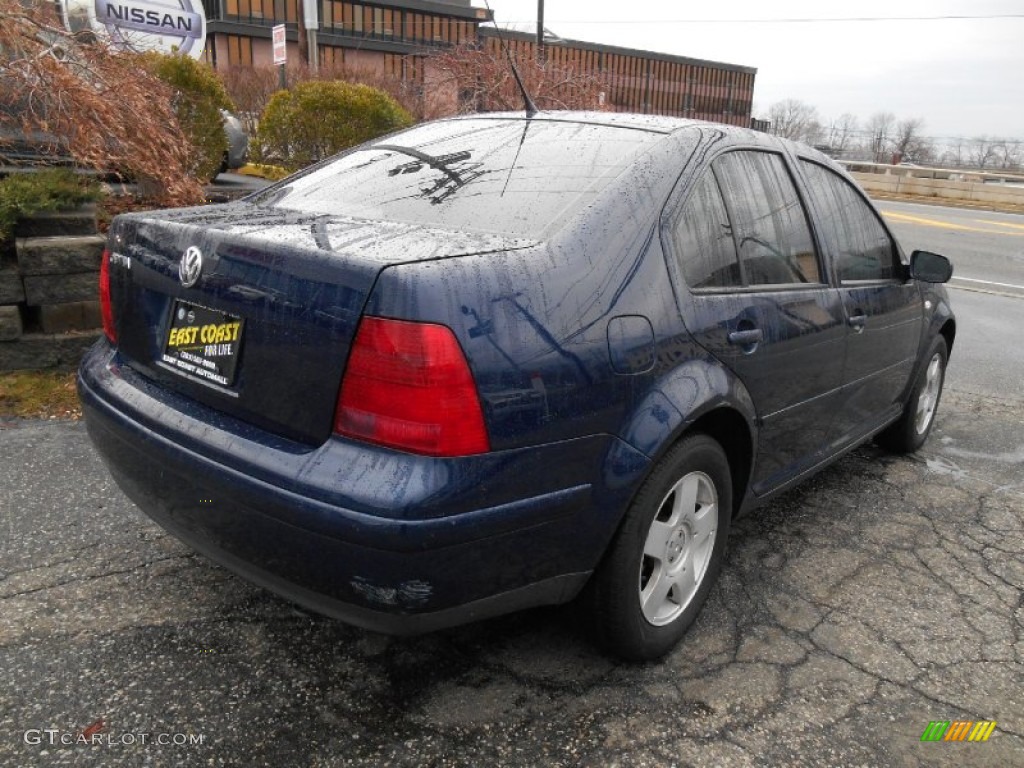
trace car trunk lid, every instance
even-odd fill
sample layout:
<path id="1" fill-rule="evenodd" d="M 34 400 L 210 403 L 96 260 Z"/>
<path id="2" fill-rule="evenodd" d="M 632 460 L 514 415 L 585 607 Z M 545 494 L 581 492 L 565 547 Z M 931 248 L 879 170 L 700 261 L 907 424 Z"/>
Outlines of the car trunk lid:
<path id="1" fill-rule="evenodd" d="M 244 203 L 118 217 L 110 232 L 110 280 L 121 359 L 151 379 L 218 410 L 292 439 L 318 445 L 329 436 L 343 371 L 362 311 L 379 272 L 390 264 L 527 247 L 532 242 L 498 235 L 457 232 L 398 222 L 385 222 L 266 209 Z"/>

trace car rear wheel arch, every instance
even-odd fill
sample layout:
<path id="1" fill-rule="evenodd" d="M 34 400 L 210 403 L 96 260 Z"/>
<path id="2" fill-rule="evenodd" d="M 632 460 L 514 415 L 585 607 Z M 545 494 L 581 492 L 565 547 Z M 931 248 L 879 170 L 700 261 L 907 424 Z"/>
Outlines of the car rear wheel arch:
<path id="1" fill-rule="evenodd" d="M 651 661 L 667 653 L 681 638 L 698 614 L 720 570 L 732 515 L 721 514 L 727 509 L 733 509 L 730 460 L 719 441 L 702 431 L 689 429 L 652 463 L 652 470 L 640 484 L 599 564 L 581 593 L 576 605 L 584 613 L 580 618 L 591 626 L 595 641 L 606 650 L 629 661 Z M 700 505 L 709 504 L 715 509 L 711 523 L 710 545 L 700 558 L 696 559 L 700 530 L 691 531 L 688 519 L 699 520 L 701 509 L 685 511 L 674 499 L 671 508 L 680 511 L 679 528 L 688 530 L 661 543 L 668 554 L 675 539 L 679 539 L 678 563 L 669 557 L 669 566 L 695 570 L 689 591 L 672 602 L 666 593 L 663 608 L 676 601 L 675 610 L 663 616 L 650 617 L 645 596 L 644 571 L 655 524 L 662 528 L 676 526 L 671 517 L 665 522 L 654 522 L 652 515 L 660 520 L 670 497 L 677 497 L 678 488 L 695 482 L 700 489 L 695 497 Z M 707 421 L 706 425 L 718 428 L 728 423 Z M 635 580 L 640 576 L 639 595 Z"/>
<path id="2" fill-rule="evenodd" d="M 931 340 L 928 351 L 914 377 L 910 390 L 910 395 L 899 418 L 883 431 L 876 436 L 876 442 L 887 450 L 897 453 L 911 453 L 919 449 L 927 439 L 932 429 L 941 397 L 949 355 L 948 343 L 944 334 L 938 334 Z"/>
<path id="3" fill-rule="evenodd" d="M 725 454 L 730 471 L 732 500 L 730 512 L 730 519 L 735 517 L 742 507 L 748 485 L 753 458 L 753 436 L 747 420 L 740 411 L 726 406 L 719 406 L 703 414 L 682 428 L 670 439 L 666 440 L 661 450 L 656 455 L 652 456 L 643 475 L 635 480 L 634 490 L 623 506 L 595 567 L 596 572 L 607 557 L 611 545 L 625 523 L 627 509 L 631 507 L 650 476 L 668 455 L 683 441 L 695 435 L 705 436 L 715 441 Z"/>
<path id="4" fill-rule="evenodd" d="M 951 354 L 952 353 L 954 341 L 956 333 L 956 324 L 954 319 L 948 319 L 941 328 L 939 332 L 944 338 L 946 342 L 947 354 Z"/>
<path id="5" fill-rule="evenodd" d="M 716 441 L 725 453 L 730 467 L 732 483 L 732 514 L 734 518 L 745 496 L 752 466 L 754 449 L 753 437 L 747 421 L 739 411 L 726 407 L 718 407 L 704 414 L 674 441 L 674 445 L 692 433 L 704 434 Z"/>
<path id="6" fill-rule="evenodd" d="M 619 532 L 626 518 L 625 512 L 633 503 L 650 476 L 669 453 L 685 440 L 695 435 L 703 435 L 715 441 L 725 454 L 730 471 L 732 504 L 730 518 L 734 518 L 742 507 L 746 495 L 753 460 L 754 440 L 748 420 L 739 410 L 726 406 L 718 406 L 702 414 L 694 420 L 685 424 L 669 439 L 665 441 L 662 447 L 655 455 L 651 456 L 646 469 L 634 482 L 633 488 L 617 519 L 600 559 L 607 557 L 609 544 Z"/>

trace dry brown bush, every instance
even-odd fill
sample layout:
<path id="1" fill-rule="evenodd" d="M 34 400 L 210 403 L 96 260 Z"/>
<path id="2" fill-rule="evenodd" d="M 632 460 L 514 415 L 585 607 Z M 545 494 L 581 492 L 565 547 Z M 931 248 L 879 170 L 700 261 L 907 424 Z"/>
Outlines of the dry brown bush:
<path id="1" fill-rule="evenodd" d="M 476 111 L 518 110 L 522 105 L 522 99 L 505 56 L 480 49 L 471 44 L 415 56 L 418 68 L 427 68 L 429 83 L 426 87 L 373 69 L 345 65 L 321 66 L 315 73 L 305 64 L 289 64 L 287 71 L 288 87 L 311 80 L 336 80 L 367 85 L 386 92 L 411 114 L 420 119 L 429 119 L 459 112 Z M 549 63 L 542 64 L 532 58 L 517 59 L 518 70 L 537 106 L 543 109 L 600 109 L 599 94 L 605 87 L 596 75 Z M 241 112 L 258 118 L 279 86 L 278 67 L 233 66 L 219 73 L 230 96 Z M 460 94 L 457 108 L 454 99 L 432 98 L 439 87 L 453 95 Z"/>
<path id="2" fill-rule="evenodd" d="M 263 161 L 266 154 L 259 141 L 258 129 L 259 121 L 272 97 L 279 89 L 279 74 L 276 66 L 233 66 L 219 73 L 228 94 L 236 106 L 250 139 L 249 151 L 252 159 L 257 162 Z M 300 83 L 311 81 L 339 81 L 366 85 L 383 91 L 396 100 L 403 108 L 417 119 L 424 117 L 419 89 L 408 83 L 403 83 L 399 78 L 367 69 L 341 65 L 321 67 L 315 72 L 303 64 L 289 65 L 287 72 L 287 83 L 290 89 Z"/>
<path id="3" fill-rule="evenodd" d="M 341 65 L 321 67 L 314 73 L 306 64 L 289 65 L 287 72 L 288 87 L 311 80 L 336 80 L 367 85 L 385 92 L 418 120 L 437 118 L 463 113 L 522 109 L 523 101 L 505 57 L 468 45 L 439 51 L 425 56 L 417 56 L 416 66 L 427 71 L 426 84 L 402 80 L 396 76 L 365 68 Z M 596 76 L 549 63 L 542 64 L 531 58 L 517 61 L 519 72 L 535 103 L 541 109 L 600 109 L 599 94 L 604 88 Z M 259 120 L 274 93 L 279 89 L 279 75 L 277 67 L 234 66 L 219 73 L 229 95 L 234 102 L 250 136 L 250 156 L 259 163 L 265 155 L 264 147 L 260 146 L 257 131 Z"/>
<path id="4" fill-rule="evenodd" d="M 56 17 L 52 4 L 24 5 L 18 0 L 0 0 L 0 152 L 21 134 L 57 155 L 70 155 L 78 165 L 104 171 L 124 171 L 136 177 L 146 192 L 168 206 L 202 201 L 202 185 L 189 175 L 190 145 L 178 126 L 171 104 L 171 89 L 146 71 L 135 54 L 116 51 L 89 34 L 69 35 Z"/>
<path id="5" fill-rule="evenodd" d="M 437 87 L 454 89 L 458 100 L 434 102 L 437 113 L 428 117 L 439 117 L 453 112 L 464 113 L 499 111 L 517 111 L 523 108 L 524 102 L 506 56 L 470 45 L 441 50 L 430 57 L 430 64 Z M 594 110 L 605 109 L 600 104 L 600 92 L 605 89 L 597 76 L 569 67 L 558 66 L 549 62 L 543 63 L 531 57 L 522 57 L 515 61 L 521 78 L 535 105 L 541 110 Z"/>

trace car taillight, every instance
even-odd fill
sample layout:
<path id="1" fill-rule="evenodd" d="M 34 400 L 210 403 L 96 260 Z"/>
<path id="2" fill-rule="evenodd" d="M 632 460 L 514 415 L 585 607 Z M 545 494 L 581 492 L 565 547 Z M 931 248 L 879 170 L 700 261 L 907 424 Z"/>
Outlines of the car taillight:
<path id="1" fill-rule="evenodd" d="M 447 326 L 364 316 L 358 329 L 342 384 L 335 416 L 334 431 L 338 434 L 408 451 L 434 456 L 456 456 L 482 453 L 489 450 L 489 443 L 476 387 L 466 358 L 452 330 Z"/>
<path id="2" fill-rule="evenodd" d="M 116 345 L 117 341 L 113 318 L 111 302 L 109 266 L 110 260 L 110 251 L 105 249 L 102 254 L 99 281 L 99 293 L 101 314 L 104 333 L 112 344 Z"/>

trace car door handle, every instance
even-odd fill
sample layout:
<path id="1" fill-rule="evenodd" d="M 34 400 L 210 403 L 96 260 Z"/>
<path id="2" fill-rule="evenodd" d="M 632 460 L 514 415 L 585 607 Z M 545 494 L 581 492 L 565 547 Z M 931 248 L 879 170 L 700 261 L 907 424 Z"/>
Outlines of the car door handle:
<path id="1" fill-rule="evenodd" d="M 763 333 L 761 329 L 750 329 L 730 332 L 728 335 L 728 341 L 732 344 L 743 346 L 747 346 L 759 343 L 763 340 Z"/>
<path id="2" fill-rule="evenodd" d="M 848 317 L 848 324 L 858 333 L 863 331 L 867 321 L 868 316 L 865 314 L 856 314 Z"/>

